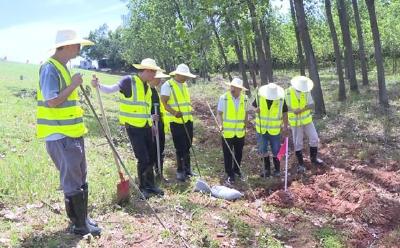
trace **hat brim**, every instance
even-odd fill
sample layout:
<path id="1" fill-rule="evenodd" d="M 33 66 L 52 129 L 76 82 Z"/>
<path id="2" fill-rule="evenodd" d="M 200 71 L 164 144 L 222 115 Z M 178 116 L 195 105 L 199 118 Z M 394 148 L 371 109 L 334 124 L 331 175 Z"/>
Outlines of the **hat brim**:
<path id="1" fill-rule="evenodd" d="M 259 87 L 258 94 L 261 96 L 267 99 L 268 100 L 276 100 L 281 99 L 285 97 L 285 92 L 283 88 L 279 86 L 277 91 L 273 93 L 271 92 L 269 87 L 266 85 Z"/>
<path id="2" fill-rule="evenodd" d="M 80 44 L 82 46 L 89 46 L 94 45 L 94 42 L 90 41 L 91 40 L 81 39 L 73 39 L 75 40 L 70 40 L 63 42 L 55 44 L 53 48 L 54 49 L 65 46 L 72 45 Z"/>
<path id="3" fill-rule="evenodd" d="M 169 75 L 171 76 L 180 75 L 185 76 L 191 78 L 196 78 L 197 76 L 193 74 L 189 73 L 184 73 L 176 71 L 172 71 L 174 72 L 170 72 Z"/>
<path id="4" fill-rule="evenodd" d="M 228 83 L 224 82 L 225 85 L 230 86 L 231 86 L 242 89 L 243 90 L 247 91 L 248 89 L 240 85 L 232 84 L 233 83 Z"/>
<path id="5" fill-rule="evenodd" d="M 162 79 L 165 78 L 170 78 L 170 76 L 166 74 L 162 73 L 160 74 L 155 76 L 154 78 Z"/>
<path id="6" fill-rule="evenodd" d="M 160 67 L 156 66 L 147 65 L 137 64 L 133 64 L 133 65 L 136 69 L 143 70 L 147 69 L 149 70 L 162 71 L 162 69 Z"/>
<path id="7" fill-rule="evenodd" d="M 294 89 L 301 92 L 310 92 L 313 88 L 314 85 L 312 80 L 311 79 L 307 79 L 304 84 L 295 78 L 294 77 L 291 81 L 291 84 Z"/>

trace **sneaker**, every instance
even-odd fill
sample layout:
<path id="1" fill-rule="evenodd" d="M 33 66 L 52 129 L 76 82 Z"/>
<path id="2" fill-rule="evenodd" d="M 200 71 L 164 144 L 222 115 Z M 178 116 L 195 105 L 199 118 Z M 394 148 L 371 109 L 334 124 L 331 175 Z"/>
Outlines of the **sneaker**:
<path id="1" fill-rule="evenodd" d="M 297 169 L 297 173 L 304 174 L 306 172 L 306 168 L 304 166 L 300 165 L 298 166 L 297 167 L 296 171 Z"/>

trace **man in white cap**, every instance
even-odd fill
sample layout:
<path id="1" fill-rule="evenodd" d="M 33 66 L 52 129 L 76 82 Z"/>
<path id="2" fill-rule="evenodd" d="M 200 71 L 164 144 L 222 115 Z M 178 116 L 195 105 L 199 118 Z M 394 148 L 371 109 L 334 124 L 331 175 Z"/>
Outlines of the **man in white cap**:
<path id="1" fill-rule="evenodd" d="M 76 57 L 79 53 L 82 46 L 95 44 L 93 42 L 78 37 L 75 31 L 71 30 L 61 30 L 57 32 L 55 46 L 54 45 L 55 53 L 40 67 L 40 77 L 37 94 L 37 138 L 45 138 L 47 151 L 60 173 L 61 186 L 65 197 L 65 206 L 67 214 L 72 223 L 72 229 L 74 233 L 81 235 L 91 234 L 100 236 L 101 230 L 94 221 L 87 216 L 88 199 L 87 166 L 86 160 L 83 135 L 88 132 L 83 122 L 83 109 L 78 105 L 79 97 L 77 89 L 82 83 L 82 75 L 77 73 L 72 76 L 66 66 L 68 61 Z"/>
<path id="2" fill-rule="evenodd" d="M 305 172 L 302 150 L 303 150 L 303 137 L 305 133 L 309 139 L 310 153 L 310 159 L 312 163 L 319 166 L 323 165 L 323 161 L 317 157 L 319 138 L 313 123 L 311 111 L 314 107 L 314 103 L 310 92 L 313 87 L 313 83 L 312 80 L 304 76 L 297 76 L 291 79 L 291 86 L 286 91 L 285 99 L 289 109 L 289 123 L 291 127 L 293 136 L 293 140 L 296 156 L 298 160 L 298 165 L 297 170 L 301 173 Z"/>
<path id="3" fill-rule="evenodd" d="M 268 153 L 268 144 L 270 144 L 274 167 L 274 176 L 280 176 L 280 162 L 277 156 L 281 145 L 280 141 L 281 139 L 281 130 L 283 127 L 283 134 L 286 135 L 288 130 L 288 120 L 287 115 L 288 109 L 285 102 L 284 96 L 285 96 L 283 88 L 274 83 L 270 83 L 260 87 L 255 100 L 252 105 L 255 107 L 256 117 L 256 123 L 255 123 L 258 147 L 259 154 L 263 158 L 264 166 L 260 176 L 266 178 L 271 176 L 270 161 L 270 157 Z"/>
<path id="4" fill-rule="evenodd" d="M 230 90 L 220 96 L 217 107 L 218 114 L 217 116 L 220 130 L 222 131 L 222 142 L 224 161 L 225 172 L 227 175 L 226 184 L 232 184 L 235 180 L 235 173 L 240 179 L 242 176 L 240 166 L 242 158 L 242 153 L 244 145 L 247 121 L 247 96 L 241 92 L 248 90 L 243 85 L 243 81 L 238 78 L 234 78 L 231 82 L 226 84 L 230 86 Z M 235 155 L 233 160 L 232 151 Z"/>
<path id="5" fill-rule="evenodd" d="M 132 75 L 125 76 L 116 84 L 108 86 L 100 83 L 96 77 L 92 80 L 92 87 L 98 87 L 103 93 L 111 93 L 119 91 L 121 95 L 119 107 L 120 111 L 119 118 L 120 124 L 125 125 L 126 130 L 136 158 L 137 158 L 137 168 L 139 183 L 139 188 L 145 198 L 149 198 L 151 194 L 164 195 L 163 191 L 155 185 L 153 167 L 156 162 L 156 155 L 153 146 L 153 138 L 152 133 L 153 119 L 158 121 L 158 116 L 151 115 L 152 99 L 152 91 L 147 83 L 154 79 L 156 72 L 162 69 L 156 65 L 155 59 L 147 58 L 142 60 L 140 64 L 133 64 L 134 67 L 138 69 L 138 74 L 131 76 Z"/>
<path id="6" fill-rule="evenodd" d="M 159 117 L 157 121 L 158 123 L 158 130 L 155 130 L 156 125 L 153 125 L 153 134 L 158 135 L 159 139 L 159 147 L 157 148 L 156 138 L 153 139 L 153 148 L 156 152 L 159 148 L 160 158 L 160 169 L 156 162 L 155 164 L 154 171 L 157 178 L 162 181 L 167 182 L 163 175 L 163 163 L 165 155 L 164 153 L 165 143 L 165 133 L 169 131 L 169 123 L 165 113 L 165 108 L 161 102 L 159 94 L 156 88 L 160 85 L 162 80 L 171 77 L 165 74 L 161 71 L 157 71 L 156 75 L 155 75 L 154 79 L 149 82 L 152 92 L 152 105 L 151 112 L 153 116 L 156 112 Z"/>
<path id="7" fill-rule="evenodd" d="M 163 84 L 161 88 L 161 99 L 167 113 L 167 116 L 170 122 L 170 127 L 174 144 L 176 151 L 177 175 L 177 180 L 184 182 L 187 177 L 197 175 L 191 170 L 190 153 L 190 149 L 192 145 L 193 133 L 193 121 L 191 101 L 189 92 L 187 86 L 186 81 L 191 78 L 196 78 L 196 76 L 190 72 L 189 67 L 185 64 L 179 64 L 175 70 L 169 74 L 174 77 Z"/>

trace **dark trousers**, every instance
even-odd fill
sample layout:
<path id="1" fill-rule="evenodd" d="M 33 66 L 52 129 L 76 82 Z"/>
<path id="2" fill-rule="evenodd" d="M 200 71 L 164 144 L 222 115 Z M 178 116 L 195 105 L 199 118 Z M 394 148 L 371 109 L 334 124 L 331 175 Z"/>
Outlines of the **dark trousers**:
<path id="1" fill-rule="evenodd" d="M 225 142 L 223 137 L 222 139 L 222 143 L 224 159 L 225 171 L 226 172 L 228 176 L 233 178 L 235 173 L 240 175 L 240 170 L 238 166 L 234 160 L 232 156 L 232 154 Z M 227 144 L 228 142 L 229 147 L 233 152 L 235 156 L 235 158 L 239 165 L 240 165 L 242 158 L 242 153 L 244 145 L 244 144 L 245 137 L 239 138 L 235 136 L 236 137 L 230 138 L 226 138 Z"/>
<path id="2" fill-rule="evenodd" d="M 159 138 L 160 144 L 159 142 L 160 150 L 160 157 L 161 169 L 163 168 L 163 164 L 165 153 L 164 155 L 165 142 L 165 138 L 164 125 L 162 121 L 159 121 L 158 124 L 158 132 Z M 157 147 L 156 136 L 153 136 L 153 148 L 155 155 L 155 170 L 158 171 L 157 158 Z"/>
<path id="3" fill-rule="evenodd" d="M 176 149 L 176 155 L 178 159 L 183 159 L 187 161 L 190 161 L 190 149 L 192 145 L 193 135 L 193 122 L 189 121 L 184 124 L 180 124 L 172 122 L 170 124 L 171 132 L 175 149 Z M 179 172 L 183 172 L 184 168 L 181 168 L 184 166 L 179 166 L 179 162 L 178 165 L 177 171 Z M 188 132 L 188 136 L 186 132 L 186 130 Z M 189 166 L 191 165 L 187 165 L 185 166 Z"/>
<path id="4" fill-rule="evenodd" d="M 154 180 L 153 165 L 156 161 L 155 157 L 156 153 L 153 147 L 152 132 L 150 127 L 139 128 L 128 125 L 126 125 L 126 129 L 137 161 L 137 168 L 140 186 L 138 187 L 143 188 L 154 185 Z"/>

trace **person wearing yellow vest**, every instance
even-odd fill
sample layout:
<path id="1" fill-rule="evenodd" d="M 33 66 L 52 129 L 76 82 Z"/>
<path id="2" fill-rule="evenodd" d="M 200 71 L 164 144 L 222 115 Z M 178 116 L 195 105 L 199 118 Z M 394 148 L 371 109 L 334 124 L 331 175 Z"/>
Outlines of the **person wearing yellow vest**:
<path id="1" fill-rule="evenodd" d="M 262 177 L 266 178 L 271 176 L 270 161 L 270 157 L 268 153 L 268 144 L 270 144 L 274 169 L 275 169 L 273 175 L 279 177 L 280 175 L 280 162 L 277 156 L 281 145 L 280 141 L 281 139 L 281 130 L 283 127 L 283 135 L 287 135 L 288 127 L 287 110 L 288 112 L 284 97 L 284 89 L 273 82 L 268 84 L 260 87 L 255 100 L 252 105 L 255 107 L 256 117 L 256 121 L 255 126 L 259 153 L 263 160 L 264 167 L 260 175 Z"/>
<path id="2" fill-rule="evenodd" d="M 187 177 L 197 175 L 191 170 L 190 153 L 190 149 L 192 145 L 193 133 L 193 121 L 191 101 L 186 81 L 191 78 L 196 78 L 196 76 L 190 72 L 189 67 L 184 64 L 179 64 L 175 70 L 169 74 L 174 77 L 163 84 L 161 88 L 161 100 L 166 111 L 166 115 L 170 123 L 170 127 L 174 145 L 176 152 L 177 174 L 177 180 L 184 182 Z"/>
<path id="3" fill-rule="evenodd" d="M 155 110 L 157 107 L 157 112 L 159 116 L 158 125 L 158 130 L 155 130 L 155 125 L 153 125 L 153 149 L 157 152 L 157 147 L 156 136 L 158 132 L 159 140 L 160 164 L 160 172 L 156 161 L 154 168 L 155 176 L 162 181 L 167 182 L 169 181 L 163 176 L 163 163 L 165 155 L 164 153 L 165 143 L 165 131 L 169 129 L 169 124 L 168 119 L 165 115 L 165 109 L 162 104 L 160 98 L 159 94 L 156 88 L 161 84 L 161 80 L 171 77 L 158 70 L 154 78 L 154 79 L 149 82 L 152 92 L 152 104 L 151 113 L 155 115 Z"/>
<path id="4" fill-rule="evenodd" d="M 241 163 L 246 131 L 247 121 L 247 96 L 241 92 L 248 90 L 243 85 L 243 81 L 238 78 L 234 78 L 231 82 L 226 84 L 230 86 L 230 90 L 220 96 L 217 107 L 217 111 L 218 113 L 217 118 L 221 132 L 222 130 L 222 142 L 224 161 L 225 172 L 227 175 L 226 184 L 232 184 L 235 180 L 235 175 L 242 179 L 242 174 L 239 166 Z M 234 153 L 234 161 L 231 151 Z"/>
<path id="5" fill-rule="evenodd" d="M 88 199 L 87 166 L 86 160 L 83 135 L 88 132 L 83 122 L 83 109 L 78 105 L 79 99 L 77 89 L 82 83 L 82 76 L 79 72 L 71 76 L 66 66 L 67 63 L 78 55 L 82 46 L 95 44 L 93 42 L 78 37 L 75 31 L 71 30 L 61 30 L 56 33 L 55 52 L 40 68 L 40 76 L 37 93 L 37 137 L 45 139 L 46 143 L 46 150 L 60 173 L 60 182 L 64 195 L 66 213 L 72 223 L 72 231 L 77 234 L 82 235 L 90 234 L 95 235 L 100 235 L 101 230 L 93 220 L 87 216 Z"/>
<path id="6" fill-rule="evenodd" d="M 290 125 L 292 130 L 293 140 L 296 156 L 298 160 L 298 164 L 297 171 L 301 173 L 305 172 L 302 150 L 303 150 L 303 137 L 305 133 L 308 138 L 310 149 L 310 159 L 312 163 L 319 166 L 323 165 L 323 161 L 317 157 L 319 140 L 317 132 L 313 123 L 311 110 L 313 109 L 314 103 L 310 93 L 313 87 L 313 83 L 312 80 L 304 76 L 297 76 L 291 79 L 291 87 L 286 89 L 285 98 L 288 106 L 289 112 L 288 116 Z"/>
<path id="7" fill-rule="evenodd" d="M 157 116 L 151 114 L 152 100 L 152 91 L 148 83 L 155 78 L 156 72 L 161 70 L 153 59 L 147 58 L 142 60 L 140 64 L 132 64 L 139 72 L 135 75 L 124 76 L 117 84 L 111 85 L 100 84 L 96 76 L 92 81 L 92 87 L 98 87 L 101 92 L 106 93 L 113 93 L 119 91 L 121 94 L 119 108 L 119 120 L 120 124 L 125 126 L 134 154 L 137 160 L 137 171 L 139 182 L 139 188 L 145 198 L 149 198 L 152 194 L 161 195 L 165 194 L 160 188 L 156 186 L 154 176 L 153 167 L 156 162 L 156 152 L 153 146 L 153 139 L 152 132 L 153 120 L 159 121 Z"/>

